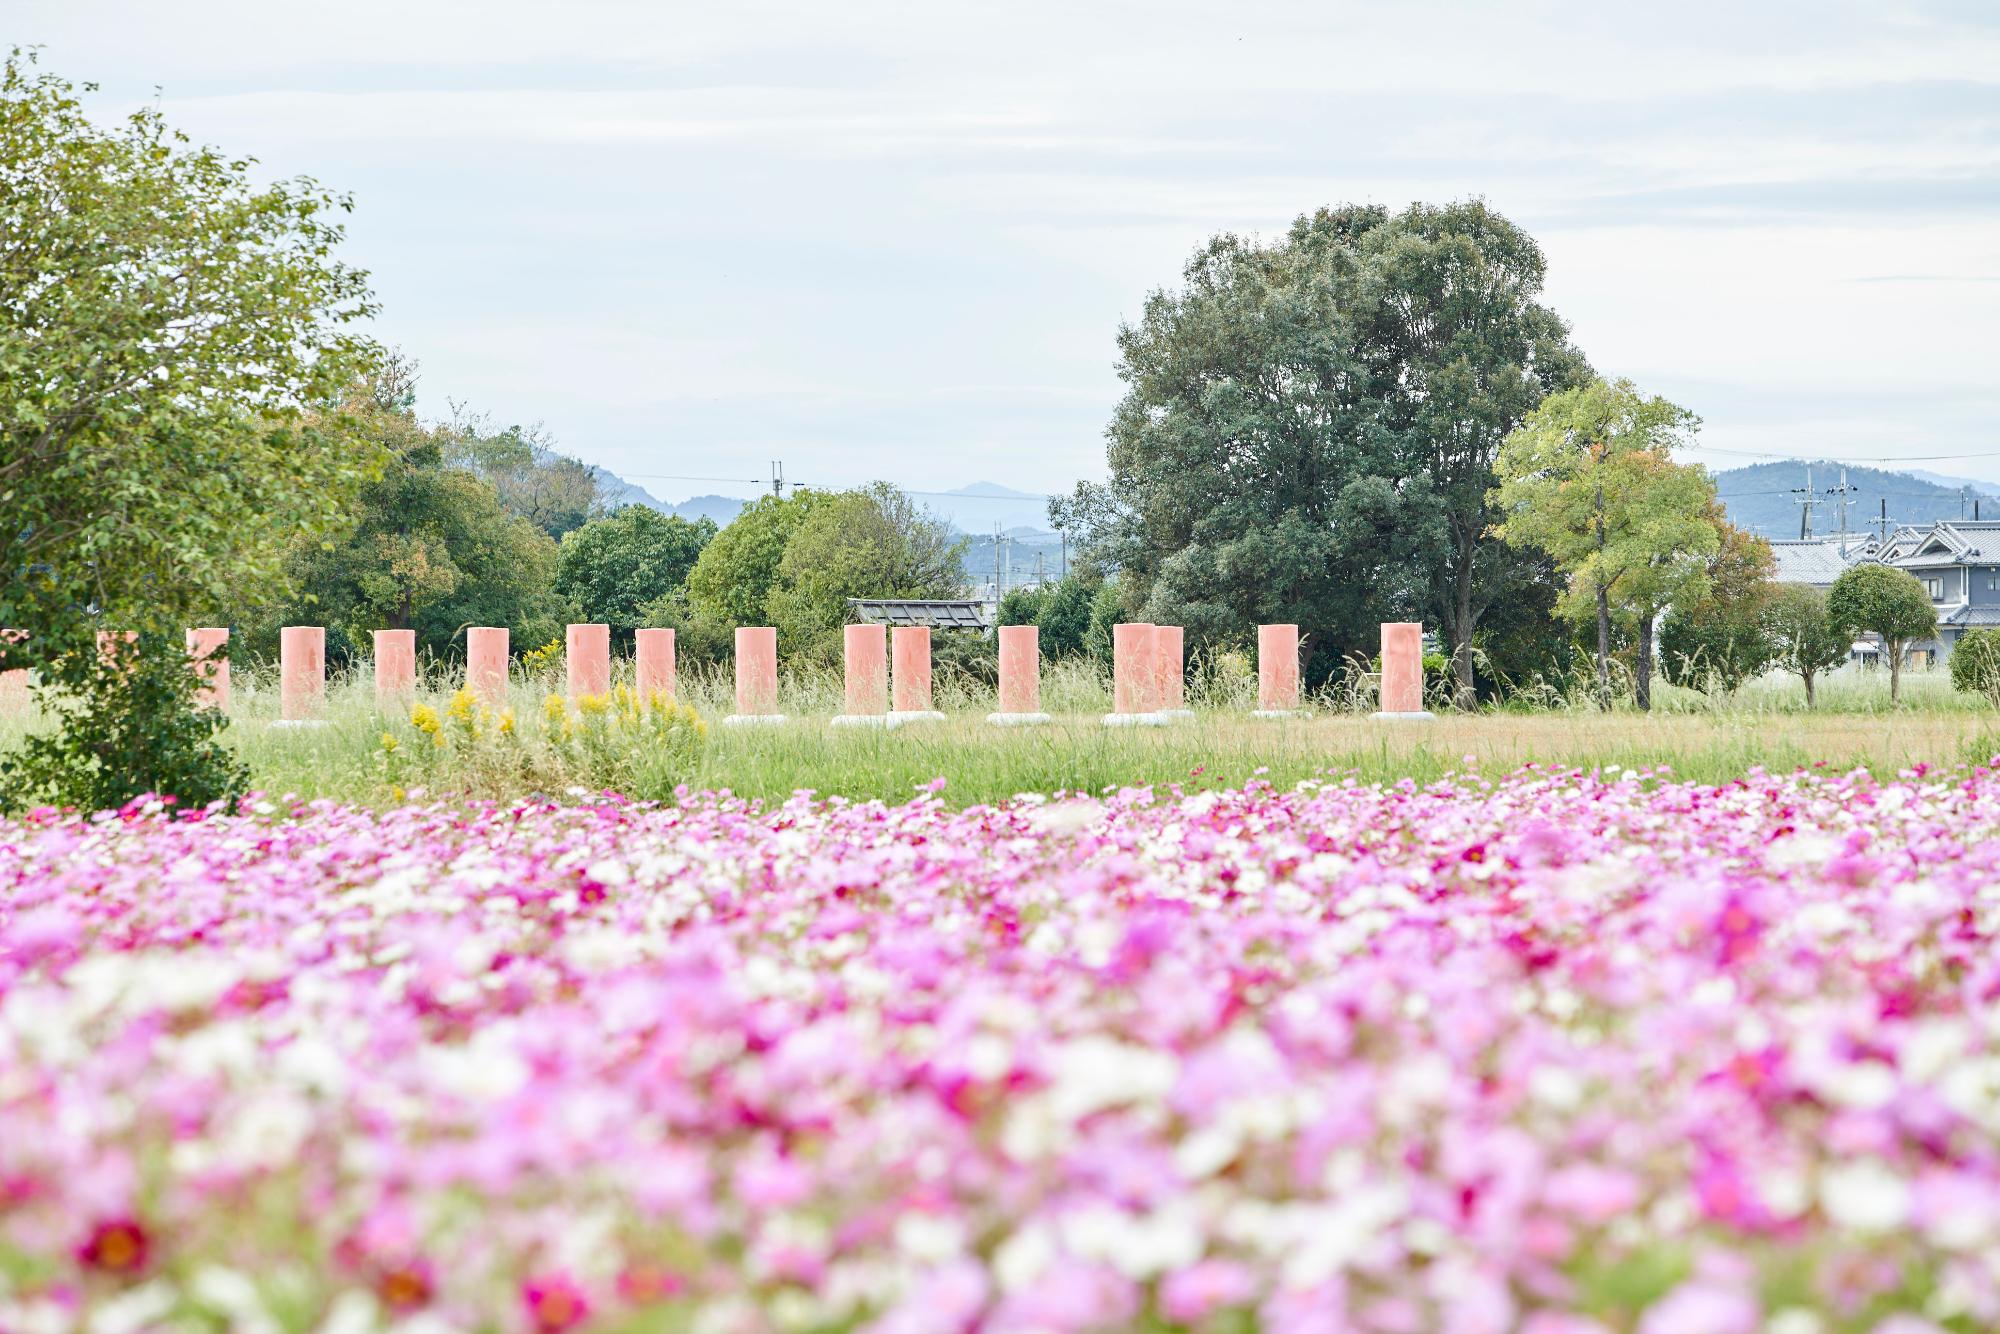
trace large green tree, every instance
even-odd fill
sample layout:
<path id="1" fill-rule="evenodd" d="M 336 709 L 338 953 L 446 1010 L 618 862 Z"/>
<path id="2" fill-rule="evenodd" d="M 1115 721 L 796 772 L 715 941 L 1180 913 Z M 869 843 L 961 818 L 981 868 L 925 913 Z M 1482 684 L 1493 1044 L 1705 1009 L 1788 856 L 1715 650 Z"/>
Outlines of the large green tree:
<path id="1" fill-rule="evenodd" d="M 1108 430 L 1111 479 L 1056 503 L 1054 518 L 1082 537 L 1094 563 L 1117 570 L 1133 613 L 1187 625 L 1196 638 L 1247 640 L 1257 622 L 1294 621 L 1316 627 L 1316 673 L 1354 649 L 1373 650 L 1376 623 L 1391 616 L 1426 615 L 1443 623 L 1462 697 L 1473 689 L 1473 635 L 1495 599 L 1513 600 L 1539 567 L 1491 539 L 1487 499 L 1500 440 L 1543 395 L 1588 374 L 1559 320 L 1538 302 L 1544 259 L 1527 234 L 1477 202 L 1391 213 L 1367 206 L 1326 210 L 1298 219 L 1282 242 L 1265 245 L 1226 235 L 1215 238 L 1186 265 L 1180 290 L 1152 294 L 1139 323 L 1120 329 L 1120 373 L 1128 388 Z"/>
<path id="2" fill-rule="evenodd" d="M 377 356 L 357 324 L 374 311 L 365 274 L 336 260 L 348 200 L 304 179 L 262 183 L 251 161 L 192 144 L 149 105 L 108 126 L 87 116 L 80 87 L 37 68 L 35 53 L 14 51 L 0 74 L 0 439 L 0 624 L 25 633 L 0 644 L 0 668 L 33 667 L 78 740 L 69 757 L 88 772 L 73 793 L 98 802 L 157 782 L 147 731 L 174 731 L 157 713 L 176 716 L 189 707 L 181 629 L 217 616 L 217 608 L 280 589 L 288 540 L 336 527 L 378 460 L 335 404 Z M 92 646 L 98 628 L 133 631 L 144 666 L 105 664 Z M 198 766 L 175 762 L 192 800 Z M 63 780 L 46 764 L 36 780 L 53 792 Z M 136 670 L 158 688 L 135 689 L 124 674 Z M 199 747 L 180 726 L 182 760 Z M 32 796 L 23 779 L 9 798 Z"/>
<path id="3" fill-rule="evenodd" d="M 356 496 L 344 530 L 330 538 L 302 538 L 293 545 L 286 564 L 294 594 L 283 601 L 242 605 L 245 650 L 271 652 L 281 624 L 323 624 L 337 635 L 335 647 L 366 648 L 374 629 L 413 629 L 422 650 L 441 657 L 456 653 L 466 625 L 509 626 L 520 645 L 539 643 L 559 631 L 564 607 L 556 591 L 558 544 L 530 520 L 508 511 L 495 488 L 481 476 L 446 462 L 452 428 L 425 425 L 414 415 L 414 372 L 400 361 L 372 380 L 351 413 L 388 459 L 382 474 Z"/>
<path id="4" fill-rule="evenodd" d="M 1877 634 L 1890 666 L 1892 703 L 1900 700 L 1900 675 L 1902 660 L 1911 643 L 1937 633 L 1936 611 L 1922 583 L 1907 571 L 1873 562 L 1850 567 L 1837 578 L 1827 596 L 1829 618 L 1846 634 L 1865 631 Z"/>
<path id="5" fill-rule="evenodd" d="M 779 581 L 779 568 L 793 534 L 809 515 L 832 500 L 833 493 L 798 489 L 790 497 L 764 496 L 745 508 L 704 547 L 689 574 L 686 595 L 688 617 L 724 633 L 737 627 L 768 624 L 768 602 Z"/>
<path id="6" fill-rule="evenodd" d="M 1501 481 L 1492 498 L 1504 541 L 1546 553 L 1569 581 L 1557 611 L 1577 623 L 1596 622 L 1599 705 L 1609 708 L 1611 636 L 1614 614 L 1628 621 L 1637 646 L 1635 680 L 1638 705 L 1649 709 L 1654 625 L 1660 613 L 1679 599 L 1700 600 L 1711 586 L 1707 563 L 1720 548 L 1714 483 L 1699 466 L 1674 464 L 1670 450 L 1690 437 L 1699 419 L 1663 398 L 1641 396 L 1629 380 L 1596 381 L 1549 396 L 1504 442 L 1496 464 Z"/>
<path id="7" fill-rule="evenodd" d="M 717 535 L 716 525 L 706 516 L 692 522 L 678 515 L 666 515 L 642 505 L 628 505 L 610 515 L 594 519 L 564 535 L 558 549 L 556 591 L 586 620 L 607 622 L 621 639 L 629 639 L 633 631 L 648 623 L 647 607 L 680 592 L 705 545 Z"/>
<path id="8" fill-rule="evenodd" d="M 943 521 L 886 482 L 835 494 L 805 517 L 790 537 L 778 570 L 778 582 L 767 604 L 772 621 L 791 650 L 831 649 L 834 632 L 849 621 L 847 599 L 865 597 L 925 599 L 960 596 L 965 582 L 962 559 L 966 543 Z"/>

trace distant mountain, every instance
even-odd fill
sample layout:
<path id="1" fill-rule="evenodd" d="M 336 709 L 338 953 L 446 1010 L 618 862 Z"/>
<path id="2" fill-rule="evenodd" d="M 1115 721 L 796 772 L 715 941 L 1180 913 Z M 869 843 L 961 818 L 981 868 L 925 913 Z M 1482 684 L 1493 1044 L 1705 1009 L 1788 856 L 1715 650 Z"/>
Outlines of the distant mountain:
<path id="1" fill-rule="evenodd" d="M 675 504 L 662 501 L 643 488 L 600 467 L 592 470 L 597 484 L 599 501 L 608 512 L 637 503 L 665 514 L 675 514 L 692 521 L 705 516 L 721 527 L 732 521 L 749 502 L 741 499 L 716 495 L 703 495 Z"/>
<path id="2" fill-rule="evenodd" d="M 914 492 L 913 499 L 966 534 L 985 537 L 990 544 L 996 523 L 1007 536 L 1046 544 L 1060 541 L 1049 527 L 1046 496 L 983 481 L 945 492 Z M 600 500 L 610 510 L 634 503 L 689 519 L 708 517 L 720 526 L 728 524 L 750 503 L 745 499 L 716 495 L 699 495 L 677 504 L 660 500 L 640 486 L 602 468 L 594 469 Z"/>
<path id="3" fill-rule="evenodd" d="M 1848 487 L 1847 527 L 1850 532 L 1876 532 L 1885 512 L 1890 525 L 1972 517 L 1979 505 L 1982 517 L 2000 518 L 2000 491 L 1965 479 L 1943 479 L 1856 465 L 1785 460 L 1715 473 L 1719 496 L 1732 522 L 1768 538 L 1800 537 L 1801 512 L 1799 488 L 1806 487 L 1809 467 L 1813 495 L 1812 532 L 1822 536 L 1840 531 L 1839 495 L 1828 490 L 1840 484 L 1843 466 Z"/>
<path id="4" fill-rule="evenodd" d="M 671 512 L 691 521 L 704 517 L 711 519 L 718 527 L 725 526 L 736 518 L 750 503 L 742 499 L 717 495 L 702 495 L 666 508 Z"/>
<path id="5" fill-rule="evenodd" d="M 965 533 L 991 535 L 997 522 L 1004 531 L 1022 529 L 1037 534 L 1048 534 L 1047 498 L 1039 494 L 1020 491 L 994 483 L 981 481 L 948 492 L 915 494 L 914 498 Z"/>
<path id="6" fill-rule="evenodd" d="M 1909 476 L 1930 482 L 1954 488 L 1969 487 L 1977 494 L 2000 497 L 2000 484 L 1984 481 L 1936 473 L 1928 470 L 1912 468 L 1905 470 Z"/>

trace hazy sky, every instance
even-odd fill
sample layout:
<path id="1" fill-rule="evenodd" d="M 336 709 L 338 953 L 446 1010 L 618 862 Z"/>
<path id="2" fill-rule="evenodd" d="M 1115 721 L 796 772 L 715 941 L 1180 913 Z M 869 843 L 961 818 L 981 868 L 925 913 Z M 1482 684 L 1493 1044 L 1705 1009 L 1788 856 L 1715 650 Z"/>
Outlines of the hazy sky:
<path id="1" fill-rule="evenodd" d="M 1694 408 L 1714 449 L 1891 459 L 2000 450 L 2000 5 L 1965 3 L 1176 3 L 669 3 L 584 0 L 298 4 L 283 0 L 11 0 L 0 16 L 0 41 L 43 43 L 49 67 L 100 84 L 107 115 L 152 96 L 194 137 L 257 156 L 271 174 L 308 173 L 357 197 L 347 257 L 375 273 L 383 337 L 421 362 L 427 414 L 459 401 L 502 422 L 544 422 L 563 446 L 669 497 L 751 488 L 653 476 L 757 478 L 779 457 L 793 479 L 831 485 L 887 477 L 918 490 L 989 479 L 1040 492 L 1103 472 L 1102 430 L 1117 396 L 1114 333 L 1212 232 L 1279 234 L 1293 216 L 1324 204 L 1484 197 L 1539 238 L 1551 264 L 1548 295 L 1596 366 Z M 1925 461 L 1931 470 L 2000 479 L 1996 457 Z M 1704 451 L 1712 468 L 1755 460 Z"/>

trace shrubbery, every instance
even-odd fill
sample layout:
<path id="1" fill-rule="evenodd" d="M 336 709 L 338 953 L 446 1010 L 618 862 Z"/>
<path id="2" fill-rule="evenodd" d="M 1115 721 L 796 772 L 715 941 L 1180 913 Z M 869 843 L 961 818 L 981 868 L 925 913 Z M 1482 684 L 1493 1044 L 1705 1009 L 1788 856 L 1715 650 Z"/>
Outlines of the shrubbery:
<path id="1" fill-rule="evenodd" d="M 1961 692 L 1981 694 L 1996 706 L 2000 706 L 2000 627 L 1968 630 L 1953 648 L 1949 660 L 1949 669 L 1953 686 Z"/>

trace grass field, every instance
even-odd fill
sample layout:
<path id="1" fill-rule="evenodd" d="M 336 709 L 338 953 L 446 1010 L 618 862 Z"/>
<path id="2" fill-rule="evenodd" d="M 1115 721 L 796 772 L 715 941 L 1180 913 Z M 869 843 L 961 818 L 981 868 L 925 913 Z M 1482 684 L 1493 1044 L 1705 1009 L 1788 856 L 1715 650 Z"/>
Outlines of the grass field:
<path id="1" fill-rule="evenodd" d="M 1240 678 L 1198 677 L 1189 694 L 1197 716 L 1166 728 L 1110 729 L 1099 721 L 1110 704 L 1106 682 L 1087 668 L 1060 665 L 1048 671 L 1043 700 L 1056 722 L 1040 729 L 997 729 L 982 721 L 994 705 L 990 691 L 962 683 L 941 683 L 936 702 L 949 721 L 888 732 L 827 726 L 841 706 L 837 675 L 811 672 L 786 679 L 780 704 L 791 720 L 780 726 L 740 729 L 718 725 L 733 708 L 729 682 L 720 671 L 687 672 L 681 695 L 706 724 L 706 738 L 667 745 L 610 724 L 565 746 L 544 710 L 560 681 L 516 679 L 510 702 L 512 730 L 499 737 L 496 717 L 444 736 L 443 746 L 411 728 L 405 715 L 381 716 L 363 677 L 340 677 L 331 682 L 322 729 L 278 730 L 275 684 L 268 672 L 238 671 L 231 739 L 264 792 L 388 804 L 411 792 L 501 797 L 611 787 L 639 797 L 662 797 L 681 784 L 773 800 L 803 789 L 830 795 L 897 800 L 940 777 L 952 804 L 998 800 L 1017 793 L 1179 783 L 1190 789 L 1236 786 L 1256 776 L 1282 785 L 1329 772 L 1351 773 L 1366 781 L 1431 780 L 1472 765 L 1492 774 L 1532 763 L 1583 767 L 1669 768 L 1684 779 L 1724 782 L 1757 768 L 1868 768 L 1883 775 L 1918 764 L 1947 767 L 2000 753 L 2000 717 L 1977 699 L 1954 694 L 1943 675 L 1909 675 L 1904 706 L 1891 710 L 1880 675 L 1842 674 L 1821 687 L 1819 709 L 1807 713 L 1797 683 L 1770 678 L 1725 701 L 1667 688 L 1653 714 L 1583 708 L 1443 714 L 1430 723 L 1385 723 L 1325 701 L 1300 719 L 1251 720 L 1251 685 Z M 438 715 L 448 710 L 450 692 L 441 686 L 419 697 Z"/>

